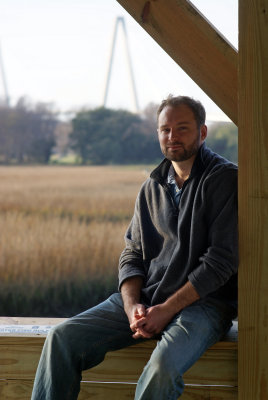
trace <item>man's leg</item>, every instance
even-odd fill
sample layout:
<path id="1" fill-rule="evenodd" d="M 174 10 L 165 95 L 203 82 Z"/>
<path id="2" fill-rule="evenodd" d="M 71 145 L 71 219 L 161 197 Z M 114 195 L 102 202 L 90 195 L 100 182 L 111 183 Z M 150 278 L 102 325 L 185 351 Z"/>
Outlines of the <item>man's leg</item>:
<path id="1" fill-rule="evenodd" d="M 209 304 L 194 304 L 186 308 L 174 318 L 164 331 L 157 345 L 138 382 L 136 390 L 135 400 L 177 400 L 184 390 L 183 375 L 200 357 L 208 347 L 220 340 L 223 335 L 227 332 L 231 325 L 231 321 L 234 316 L 225 306 L 221 307 L 213 302 Z"/>
<path id="2" fill-rule="evenodd" d="M 32 400 L 73 400 L 77 398 L 80 389 L 81 371 L 92 367 L 100 363 L 104 358 L 107 351 L 114 350 L 128 346 L 136 342 L 132 337 L 132 333 L 130 329 L 128 320 L 123 308 L 122 300 L 120 294 L 114 294 L 109 299 L 97 306 L 83 313 L 78 315 L 51 329 L 47 337 L 42 353 L 36 375 L 32 396 Z"/>

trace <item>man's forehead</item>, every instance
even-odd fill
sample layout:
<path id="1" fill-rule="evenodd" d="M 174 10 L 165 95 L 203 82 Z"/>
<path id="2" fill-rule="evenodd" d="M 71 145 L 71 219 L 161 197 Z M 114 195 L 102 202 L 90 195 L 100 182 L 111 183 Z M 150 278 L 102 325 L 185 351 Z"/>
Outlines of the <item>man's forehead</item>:
<path id="1" fill-rule="evenodd" d="M 169 106 L 164 107 L 163 109 L 159 115 L 158 122 L 162 125 L 167 123 L 176 121 L 178 123 L 189 123 L 193 120 L 195 119 L 194 113 L 193 112 L 189 106 L 182 104 L 181 105 L 173 106 L 167 105 Z"/>

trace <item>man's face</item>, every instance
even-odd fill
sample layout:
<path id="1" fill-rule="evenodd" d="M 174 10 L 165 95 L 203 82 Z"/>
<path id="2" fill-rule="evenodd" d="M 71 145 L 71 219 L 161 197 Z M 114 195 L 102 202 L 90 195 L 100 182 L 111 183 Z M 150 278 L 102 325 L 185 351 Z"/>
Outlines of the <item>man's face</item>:
<path id="1" fill-rule="evenodd" d="M 178 162 L 185 161 L 196 155 L 199 148 L 206 138 L 207 133 L 207 129 L 205 125 L 202 125 L 199 130 L 192 111 L 187 105 L 180 105 L 175 107 L 169 106 L 165 107 L 160 113 L 158 121 L 158 134 L 161 150 L 168 160 Z"/>

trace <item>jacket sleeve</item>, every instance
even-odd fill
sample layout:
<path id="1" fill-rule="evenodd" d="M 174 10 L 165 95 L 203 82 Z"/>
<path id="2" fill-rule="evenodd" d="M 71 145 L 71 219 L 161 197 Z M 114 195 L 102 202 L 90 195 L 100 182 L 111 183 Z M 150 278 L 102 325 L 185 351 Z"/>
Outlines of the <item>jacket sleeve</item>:
<path id="1" fill-rule="evenodd" d="M 141 241 L 140 216 L 140 193 L 137 198 L 135 206 L 134 215 L 125 235 L 125 247 L 120 257 L 119 262 L 119 290 L 121 287 L 123 282 L 127 279 L 131 277 L 138 276 L 145 278 L 145 273 L 143 263 L 143 255 Z"/>
<path id="2" fill-rule="evenodd" d="M 232 276 L 236 274 L 238 269 L 238 223 L 237 200 L 237 169 L 224 169 L 226 170 L 216 172 L 209 177 L 204 187 L 203 201 L 206 203 L 206 213 L 205 218 L 207 222 L 208 236 L 208 244 L 205 252 L 199 257 L 199 265 L 189 274 L 188 278 L 197 291 L 201 298 L 217 290 L 226 284 Z"/>

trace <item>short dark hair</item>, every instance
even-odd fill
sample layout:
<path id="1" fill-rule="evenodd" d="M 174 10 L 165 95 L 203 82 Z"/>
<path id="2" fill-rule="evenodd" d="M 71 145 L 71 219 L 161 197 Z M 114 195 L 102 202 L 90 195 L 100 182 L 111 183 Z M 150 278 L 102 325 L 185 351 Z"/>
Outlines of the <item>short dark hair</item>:
<path id="1" fill-rule="evenodd" d="M 169 106 L 174 107 L 180 106 L 181 105 L 185 105 L 189 107 L 192 111 L 194 115 L 197 125 L 198 128 L 205 124 L 206 116 L 206 112 L 204 107 L 201 102 L 187 96 L 173 96 L 171 93 L 167 98 L 162 101 L 157 111 L 157 121 L 158 119 L 160 114 L 164 108 Z"/>

